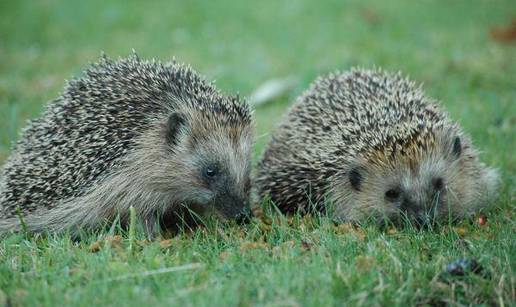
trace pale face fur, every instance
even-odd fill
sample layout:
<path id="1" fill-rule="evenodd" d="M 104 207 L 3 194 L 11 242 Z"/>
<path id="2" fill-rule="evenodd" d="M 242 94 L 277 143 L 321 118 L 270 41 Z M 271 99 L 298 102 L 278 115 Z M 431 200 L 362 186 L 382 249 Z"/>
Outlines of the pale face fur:
<path id="1" fill-rule="evenodd" d="M 182 114 L 172 115 L 162 130 L 161 140 L 166 140 L 157 158 L 158 162 L 153 172 L 148 179 L 148 186 L 152 187 L 159 192 L 170 194 L 173 201 L 164 210 L 175 209 L 182 206 L 192 210 L 201 216 L 214 215 L 221 219 L 232 219 L 241 220 L 249 216 L 250 212 L 249 205 L 250 180 L 252 141 L 252 125 L 244 126 L 217 121 L 209 117 L 199 117 L 199 115 Z"/>
<path id="2" fill-rule="evenodd" d="M 449 216 L 453 219 L 465 217 L 488 205 L 494 196 L 498 179 L 496 172 L 488 168 L 478 160 L 477 153 L 471 145 L 470 140 L 455 129 L 452 131 L 435 131 L 425 144 L 426 148 L 413 143 L 402 145 L 405 155 L 400 152 L 400 148 L 393 154 L 390 148 L 367 154 L 357 160 L 355 164 L 351 165 L 346 175 L 340 177 L 332 191 L 336 220 L 362 220 L 370 218 L 377 220 L 387 219 L 393 221 L 399 221 L 407 218 L 419 224 L 425 224 L 429 222 L 445 222 Z"/>

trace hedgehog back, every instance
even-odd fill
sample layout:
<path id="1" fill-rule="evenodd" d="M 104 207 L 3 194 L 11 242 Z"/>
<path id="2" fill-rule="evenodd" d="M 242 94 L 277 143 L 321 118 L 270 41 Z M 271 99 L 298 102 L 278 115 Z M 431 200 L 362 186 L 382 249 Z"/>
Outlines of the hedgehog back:
<path id="1" fill-rule="evenodd" d="M 450 125 L 447 115 L 440 108 L 436 102 L 426 97 L 420 88 L 413 82 L 397 74 L 386 73 L 379 70 L 367 70 L 355 69 L 345 73 L 335 73 L 319 79 L 298 99 L 274 134 L 259 164 L 257 183 L 261 195 L 268 195 L 286 211 L 293 211 L 300 207 L 306 207 L 310 201 L 320 206 L 333 181 L 332 176 L 342 176 L 350 164 L 358 157 L 377 150 L 383 150 L 388 146 L 395 150 L 397 144 L 402 144 L 441 126 Z"/>
<path id="2" fill-rule="evenodd" d="M 156 62 L 141 61 L 135 56 L 115 61 L 104 58 L 84 72 L 82 77 L 69 82 L 61 96 L 48 104 L 45 112 L 40 118 L 30 122 L 21 135 L 4 167 L 0 185 L 0 194 L 1 214 L 6 217 L 14 216 L 18 207 L 24 212 L 30 212 L 42 208 L 52 208 L 69 199 L 81 196 L 98 181 L 123 166 L 123 158 L 136 149 L 136 138 L 148 128 L 152 119 L 177 108 L 177 102 L 194 104 L 209 96 L 216 100 L 222 99 L 214 87 L 207 83 L 188 67 L 176 63 L 164 64 Z"/>

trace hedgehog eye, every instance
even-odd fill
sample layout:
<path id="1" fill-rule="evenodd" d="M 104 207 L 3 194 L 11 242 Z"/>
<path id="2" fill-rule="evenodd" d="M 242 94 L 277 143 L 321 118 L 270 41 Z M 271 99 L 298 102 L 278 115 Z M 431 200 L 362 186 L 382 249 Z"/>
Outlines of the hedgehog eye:
<path id="1" fill-rule="evenodd" d="M 166 133 L 167 142 L 170 144 L 176 144 L 177 142 L 177 135 L 179 132 L 181 127 L 186 121 L 182 115 L 178 113 L 172 113 L 169 117 L 167 122 Z"/>
<path id="2" fill-rule="evenodd" d="M 393 202 L 399 199 L 400 195 L 401 194 L 399 189 L 395 188 L 393 189 L 389 189 L 389 190 L 385 192 L 385 198 L 389 201 Z"/>
<path id="3" fill-rule="evenodd" d="M 358 167 L 356 167 L 349 172 L 348 177 L 349 175 L 349 180 L 351 185 L 355 190 L 360 191 L 360 189 L 362 181 L 362 175 Z"/>
<path id="4" fill-rule="evenodd" d="M 212 178 L 216 176 L 219 172 L 217 167 L 212 166 L 205 168 L 205 176 L 208 178 Z"/>
<path id="5" fill-rule="evenodd" d="M 435 190 L 438 191 L 443 190 L 444 186 L 444 182 L 443 178 L 439 177 L 432 179 L 432 184 Z"/>
<path id="6" fill-rule="evenodd" d="M 453 145 L 453 147 L 452 151 L 454 155 L 456 158 L 460 157 L 460 156 L 462 152 L 462 148 L 461 141 L 459 137 L 455 137 Z"/>

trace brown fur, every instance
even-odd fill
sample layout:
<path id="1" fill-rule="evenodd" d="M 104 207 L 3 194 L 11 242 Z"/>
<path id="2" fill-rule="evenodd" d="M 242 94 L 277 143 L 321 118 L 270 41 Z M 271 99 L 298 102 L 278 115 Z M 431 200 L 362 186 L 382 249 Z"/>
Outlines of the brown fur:
<path id="1" fill-rule="evenodd" d="M 467 135 L 449 118 L 436 101 L 425 96 L 420 88 L 400 75 L 386 73 L 379 70 L 364 70 L 356 69 L 349 72 L 332 74 L 318 80 L 298 99 L 272 137 L 259 164 L 256 182 L 258 193 L 261 197 L 269 196 L 276 205 L 285 212 L 306 211 L 313 207 L 319 210 L 328 210 L 327 204 L 332 204 L 334 219 L 342 221 L 360 221 L 370 218 L 377 220 L 386 218 L 395 220 L 405 216 L 416 221 L 440 220 L 465 217 L 489 205 L 495 196 L 498 179 L 496 172 L 479 161 L 478 154 Z"/>
<path id="2" fill-rule="evenodd" d="M 61 97 L 49 104 L 44 115 L 30 124 L 17 144 L 5 166 L 0 181 L 0 232 L 18 231 L 22 228 L 14 209 L 20 208 L 29 230 L 35 232 L 61 232 L 69 229 L 73 234 L 82 229 L 96 229 L 120 216 L 122 222 L 127 221 L 130 207 L 134 207 L 138 215 L 150 234 L 157 234 L 162 218 L 184 208 L 195 210 L 200 215 L 214 214 L 227 220 L 249 213 L 249 180 L 253 127 L 248 106 L 235 98 L 222 95 L 188 67 L 174 63 L 165 64 L 143 61 L 134 56 L 114 62 L 105 59 L 87 70 L 82 78 L 70 82 Z M 216 178 L 207 179 L 205 169 L 215 164 L 221 171 Z"/>

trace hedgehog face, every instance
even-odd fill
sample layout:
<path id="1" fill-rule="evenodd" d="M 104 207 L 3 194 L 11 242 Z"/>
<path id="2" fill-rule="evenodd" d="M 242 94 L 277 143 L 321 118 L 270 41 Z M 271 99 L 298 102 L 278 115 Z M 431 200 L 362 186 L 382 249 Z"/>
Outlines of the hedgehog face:
<path id="1" fill-rule="evenodd" d="M 214 215 L 223 220 L 230 219 L 242 221 L 248 218 L 250 214 L 249 204 L 252 139 L 252 130 L 250 124 L 245 125 L 225 122 L 221 122 L 214 116 L 209 117 L 191 116 L 174 113 L 169 118 L 167 126 L 167 139 L 170 164 L 167 171 L 174 173 L 173 193 L 179 197 L 182 204 L 202 215 Z"/>
<path id="2" fill-rule="evenodd" d="M 406 143 L 398 150 L 387 149 L 380 154 L 374 153 L 374 163 L 363 161 L 352 167 L 348 173 L 347 184 L 351 192 L 341 197 L 347 204 L 337 209 L 337 217 L 351 217 L 356 220 L 372 217 L 376 219 L 386 218 L 392 221 L 398 221 L 407 218 L 419 225 L 431 222 L 445 221 L 449 216 L 453 219 L 469 215 L 489 201 L 495 193 L 496 183 L 496 173 L 479 162 L 477 156 L 468 139 L 455 133 L 437 131 L 425 142 Z"/>

